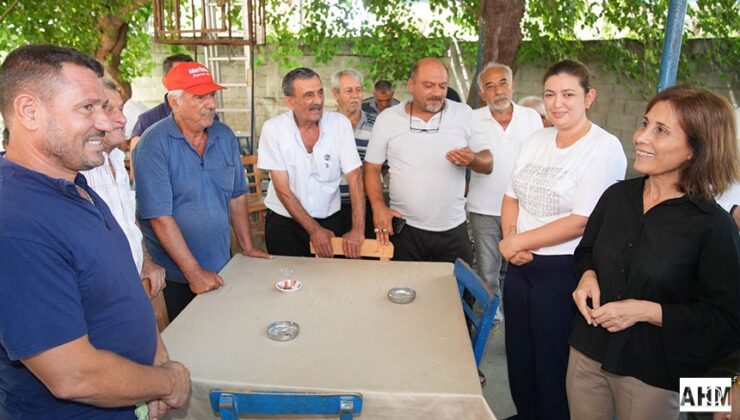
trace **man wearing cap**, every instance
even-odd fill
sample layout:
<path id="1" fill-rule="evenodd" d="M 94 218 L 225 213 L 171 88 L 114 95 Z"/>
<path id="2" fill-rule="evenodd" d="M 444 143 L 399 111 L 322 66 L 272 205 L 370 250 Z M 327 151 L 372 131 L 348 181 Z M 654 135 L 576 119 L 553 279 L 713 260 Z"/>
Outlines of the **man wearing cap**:
<path id="1" fill-rule="evenodd" d="M 137 181 L 138 211 L 147 246 L 154 261 L 165 268 L 167 286 L 164 293 L 170 319 L 174 319 L 179 313 L 197 294 L 207 292 L 223 285 L 223 281 L 217 272 L 223 268 L 230 258 L 230 223 L 245 255 L 268 258 L 266 253 L 254 247 L 251 239 L 247 213 L 246 182 L 240 159 L 238 142 L 232 130 L 214 119 L 216 103 L 215 92 L 225 88 L 213 82 L 210 71 L 200 63 L 181 63 L 172 69 L 165 79 L 168 101 L 173 113 L 145 132 L 133 153 L 136 162 L 135 171 Z"/>

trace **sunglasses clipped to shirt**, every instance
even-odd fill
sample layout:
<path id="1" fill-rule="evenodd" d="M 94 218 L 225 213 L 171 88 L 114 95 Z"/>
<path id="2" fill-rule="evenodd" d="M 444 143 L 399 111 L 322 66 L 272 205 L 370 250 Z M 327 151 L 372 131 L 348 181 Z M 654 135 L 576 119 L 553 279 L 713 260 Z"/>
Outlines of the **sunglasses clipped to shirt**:
<path id="1" fill-rule="evenodd" d="M 444 111 L 444 106 L 440 112 L 440 117 L 437 126 L 434 128 L 421 128 L 413 126 L 413 100 L 410 104 L 409 121 L 410 132 L 415 133 L 421 133 L 434 134 L 439 132 L 442 118 Z"/>

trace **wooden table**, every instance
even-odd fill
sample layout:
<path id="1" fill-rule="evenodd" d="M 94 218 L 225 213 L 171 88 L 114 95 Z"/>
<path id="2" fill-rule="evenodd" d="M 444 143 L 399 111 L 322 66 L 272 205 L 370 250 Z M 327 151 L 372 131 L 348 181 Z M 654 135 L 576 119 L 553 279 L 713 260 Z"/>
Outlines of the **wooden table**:
<path id="1" fill-rule="evenodd" d="M 209 390 L 216 387 L 361 392 L 365 400 L 361 419 L 495 419 L 481 392 L 477 372 L 451 264 L 441 263 L 358 261 L 352 260 L 282 257 L 264 260 L 236 255 L 221 272 L 226 284 L 223 288 L 197 297 L 162 334 L 172 359 L 182 362 L 191 370 L 193 393 L 188 408 L 170 414 L 171 418 L 205 419 L 214 417 L 207 400 Z M 267 325 L 280 320 L 291 320 L 300 324 L 300 335 L 292 341 L 278 342 L 267 338 Z M 274 288 L 282 267 L 294 269 L 294 278 L 303 282 L 303 289 L 287 295 Z M 416 301 L 405 305 L 390 303 L 386 292 L 393 287 L 411 287 L 417 291 Z"/>

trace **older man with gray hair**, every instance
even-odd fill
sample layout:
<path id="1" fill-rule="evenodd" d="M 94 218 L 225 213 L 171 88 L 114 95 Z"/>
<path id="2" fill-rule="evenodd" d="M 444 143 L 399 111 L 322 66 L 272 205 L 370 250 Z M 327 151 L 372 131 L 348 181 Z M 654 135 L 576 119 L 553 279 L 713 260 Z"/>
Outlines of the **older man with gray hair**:
<path id="1" fill-rule="evenodd" d="M 240 156 L 239 144 L 232 130 L 222 123 L 214 120 L 216 104 L 215 93 L 223 87 L 213 82 L 210 71 L 198 62 L 177 65 L 166 75 L 167 99 L 173 112 L 146 131 L 134 152 L 139 216 L 148 248 L 154 261 L 165 268 L 167 285 L 164 294 L 171 320 L 197 295 L 221 287 L 224 280 L 217 274 L 230 259 L 230 223 L 245 256 L 268 257 L 266 253 L 253 246 L 247 214 L 247 188 Z"/>
<path id="2" fill-rule="evenodd" d="M 264 123 L 259 144 L 259 168 L 270 171 L 270 179 L 265 204 L 268 209 L 265 226 L 265 238 L 268 251 L 277 255 L 309 256 L 309 242 L 314 244 L 318 257 L 333 257 L 332 237 L 342 235 L 344 254 L 351 258 L 359 258 L 361 245 L 364 239 L 364 227 L 365 203 L 360 172 L 361 164 L 353 138 L 352 125 L 345 116 L 337 112 L 323 111 L 324 101 L 324 89 L 320 78 L 313 70 L 306 68 L 297 68 L 284 75 L 282 86 L 285 104 L 290 110 L 270 119 Z M 345 233 L 341 227 L 339 187 L 341 175 L 345 175 L 348 181 L 352 210 L 352 229 Z"/>
<path id="3" fill-rule="evenodd" d="M 332 94 L 337 102 L 337 112 L 348 118 L 352 124 L 356 146 L 361 160 L 364 162 L 364 158 L 372 131 L 374 119 L 370 122 L 369 115 L 362 109 L 363 85 L 363 76 L 358 72 L 351 69 L 343 69 L 333 73 L 331 78 Z M 352 224 L 352 209 L 350 199 L 349 187 L 346 177 L 343 176 L 340 185 L 341 207 L 340 213 L 342 220 L 343 230 L 350 231 Z M 370 204 L 366 200 L 365 237 L 373 237 L 372 213 Z"/>
<path id="4" fill-rule="evenodd" d="M 516 105 L 512 100 L 514 84 L 511 68 L 503 64 L 492 62 L 486 65 L 477 77 L 480 96 L 488 105 L 474 110 L 479 131 L 483 132 L 493 156 L 495 170 L 490 174 L 472 173 L 470 181 L 467 205 L 475 244 L 475 255 L 479 273 L 488 283 L 494 293 L 500 295 L 499 274 L 502 262 L 498 244 L 502 237 L 501 222 L 500 218 L 503 195 L 507 188 L 522 145 L 528 140 L 532 133 L 543 127 L 540 117 L 533 109 Z M 496 318 L 501 318 L 499 313 Z"/>

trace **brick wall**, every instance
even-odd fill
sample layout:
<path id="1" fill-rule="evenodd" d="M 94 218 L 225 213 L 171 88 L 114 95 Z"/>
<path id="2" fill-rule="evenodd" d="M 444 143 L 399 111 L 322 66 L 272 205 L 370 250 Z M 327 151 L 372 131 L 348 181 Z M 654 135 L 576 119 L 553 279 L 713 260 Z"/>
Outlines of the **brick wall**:
<path id="1" fill-rule="evenodd" d="M 593 84 L 597 94 L 596 100 L 589 113 L 591 120 L 619 138 L 623 144 L 629 163 L 628 175 L 634 176 L 630 163 L 634 158 L 634 149 L 631 139 L 635 129 L 640 124 L 647 101 L 629 83 L 618 80 L 614 74 L 603 70 L 597 58 L 585 61 L 593 73 Z M 254 77 L 254 108 L 257 138 L 265 120 L 287 110 L 283 103 L 280 83 L 284 72 L 275 61 L 271 61 L 267 50 L 265 64 L 257 66 Z M 337 107 L 330 90 L 330 75 L 337 69 L 349 67 L 363 58 L 355 56 L 341 55 L 336 57 L 328 64 L 315 64 L 310 56 L 299 58 L 298 62 L 315 70 L 324 82 L 326 97 L 326 109 L 332 110 Z M 515 76 L 515 100 L 528 95 L 541 95 L 542 87 L 541 77 L 546 67 L 522 62 Z M 157 66 L 151 76 L 139 78 L 132 83 L 133 98 L 149 106 L 155 105 L 161 101 L 164 90 L 161 84 L 161 66 Z M 740 86 L 730 85 L 721 75 L 699 70 L 697 78 L 703 85 L 728 98 L 737 106 L 740 99 Z M 243 63 L 221 64 L 222 81 L 245 80 Z M 250 117 L 247 113 L 238 115 L 227 115 L 225 121 L 236 131 L 249 131 Z M 223 97 L 225 107 L 241 106 L 249 101 L 242 91 L 231 89 Z M 459 78 L 450 82 L 465 99 L 468 91 L 461 91 L 458 86 L 467 86 L 470 80 L 460 80 L 462 74 L 467 73 L 468 77 L 474 77 L 473 69 L 466 69 L 465 73 L 459 67 L 455 73 Z M 166 47 L 155 44 L 152 52 L 155 62 L 160 63 L 170 53 Z M 409 97 L 405 84 L 401 81 L 396 88 L 396 98 L 403 99 Z M 232 49 L 232 54 L 241 55 L 240 49 Z M 203 62 L 203 52 L 199 49 L 198 59 Z"/>

